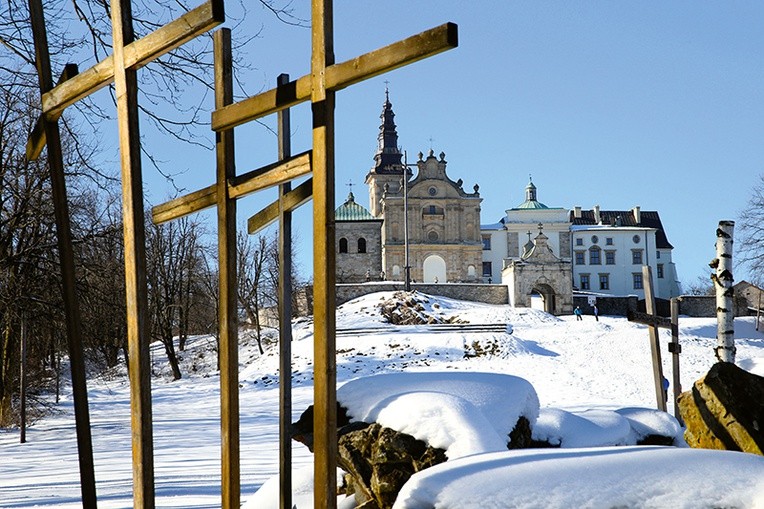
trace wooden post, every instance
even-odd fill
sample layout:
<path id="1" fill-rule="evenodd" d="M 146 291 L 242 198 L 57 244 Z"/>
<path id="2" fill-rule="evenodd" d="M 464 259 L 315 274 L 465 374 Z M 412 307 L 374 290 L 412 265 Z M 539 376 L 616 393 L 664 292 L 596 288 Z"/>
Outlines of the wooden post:
<path id="1" fill-rule="evenodd" d="M 326 89 L 326 68 L 334 63 L 333 42 L 333 0 L 312 0 L 312 13 L 311 99 L 313 120 L 314 235 L 314 463 L 314 509 L 336 509 L 337 410 L 336 405 L 336 375 L 335 256 L 334 189 L 335 185 L 334 162 L 334 120 L 335 92 Z"/>
<path id="2" fill-rule="evenodd" d="M 762 290 L 758 288 L 758 301 L 757 306 L 756 325 L 755 330 L 758 331 L 759 329 L 760 322 L 761 308 L 761 298 Z"/>
<path id="3" fill-rule="evenodd" d="M 671 299 L 670 303 L 671 307 L 671 328 L 672 340 L 669 344 L 669 351 L 672 355 L 672 376 L 674 415 L 680 423 L 684 425 L 678 407 L 677 402 L 682 390 L 681 386 L 679 356 L 681 352 L 681 346 L 679 342 L 679 302 L 676 297 Z"/>
<path id="4" fill-rule="evenodd" d="M 238 381 L 237 262 L 236 227 L 236 203 L 229 195 L 229 183 L 235 176 L 233 129 L 218 133 L 216 145 L 218 234 L 219 280 L 220 302 L 219 306 L 221 395 L 222 477 L 222 507 L 229 509 L 238 509 L 240 505 L 240 424 Z M 230 29 L 223 28 L 214 33 L 215 85 L 215 108 L 221 108 L 233 102 L 233 90 L 231 40 Z"/>
<path id="5" fill-rule="evenodd" d="M 732 253 L 734 221 L 720 221 L 716 233 L 717 237 L 716 246 L 716 258 L 709 264 L 716 270 L 712 277 L 716 291 L 717 319 L 717 347 L 713 350 L 718 361 L 734 363 L 736 350 L 734 339 L 734 296 L 732 264 Z"/>
<path id="6" fill-rule="evenodd" d="M 656 400 L 658 410 L 667 411 L 666 402 L 666 393 L 663 387 L 663 378 L 658 326 L 654 324 L 648 325 L 650 340 L 651 354 L 652 360 Z M 642 268 L 644 289 L 645 293 L 646 312 L 650 315 L 656 315 L 654 292 L 653 294 L 651 267 L 645 264 Z"/>
<path id="7" fill-rule="evenodd" d="M 118 120 L 121 163 L 124 247 L 127 308 L 127 324 L 132 420 L 133 486 L 134 507 L 144 509 L 154 509 L 155 502 L 153 448 L 153 425 L 151 401 L 148 307 L 146 272 L 145 229 L 137 94 L 138 89 L 136 71 L 125 67 L 124 46 L 134 41 L 130 0 L 111 0 L 112 19 L 114 76 Z"/>
<path id="8" fill-rule="evenodd" d="M 292 213 L 285 199 L 291 190 L 291 183 L 287 182 L 279 186 L 279 318 L 279 360 L 280 366 L 279 375 L 280 421 L 279 429 L 280 471 L 280 509 L 293 509 L 292 502 L 292 442 L 290 434 L 291 416 L 292 411 L 291 352 L 292 330 L 291 326 L 292 308 L 292 243 L 291 239 L 292 229 Z M 278 112 L 278 157 L 281 162 L 291 156 L 290 114 L 288 108 Z M 289 81 L 289 74 L 280 74 L 277 79 L 277 86 L 286 85 Z"/>
<path id="9" fill-rule="evenodd" d="M 84 359 L 81 337 L 81 317 L 76 290 L 75 268 L 63 160 L 58 122 L 41 117 L 41 123 L 43 128 L 40 134 L 46 136 L 48 147 L 48 160 L 57 236 L 57 242 L 62 279 L 63 302 L 66 321 L 67 341 L 70 363 L 78 454 L 82 503 L 85 508 L 97 508 L 93 453 Z M 51 65 L 42 4 L 41 0 L 30 0 L 29 5 L 35 48 L 39 87 L 42 98 L 53 89 Z M 77 73 L 76 66 L 68 66 L 63 75 L 73 75 Z"/>
<path id="10" fill-rule="evenodd" d="M 20 357 L 20 439 L 20 443 L 26 443 L 26 402 L 27 380 L 26 359 L 27 361 L 27 322 L 26 313 L 22 311 L 21 322 L 21 334 Z"/>

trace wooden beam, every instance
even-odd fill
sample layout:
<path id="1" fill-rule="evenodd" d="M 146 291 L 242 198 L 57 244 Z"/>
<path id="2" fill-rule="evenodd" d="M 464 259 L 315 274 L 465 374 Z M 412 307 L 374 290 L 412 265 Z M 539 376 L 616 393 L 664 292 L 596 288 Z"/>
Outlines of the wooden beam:
<path id="1" fill-rule="evenodd" d="M 86 372 L 81 331 L 81 316 L 76 288 L 77 284 L 63 159 L 58 121 L 41 121 L 42 132 L 49 145 L 48 154 L 48 163 L 51 182 L 51 190 L 56 228 L 59 263 L 62 276 L 62 296 L 66 321 L 67 344 L 69 353 L 76 431 L 81 495 L 83 508 L 93 509 L 97 508 L 97 501 L 92 440 L 87 391 Z M 52 76 L 42 0 L 29 0 L 29 7 L 35 48 L 39 87 L 41 96 L 53 87 Z M 77 69 L 66 66 L 64 74 Z"/>
<path id="2" fill-rule="evenodd" d="M 670 299 L 671 313 L 671 327 L 672 339 L 669 345 L 669 350 L 672 355 L 672 378 L 674 411 L 674 415 L 682 426 L 684 425 L 677 403 L 678 399 L 682 392 L 680 376 L 680 370 L 679 355 L 681 352 L 681 345 L 679 342 L 679 300 L 675 297 Z"/>
<path id="3" fill-rule="evenodd" d="M 306 203 L 312 198 L 313 179 L 311 178 L 284 194 L 282 199 L 271 203 L 249 218 L 247 225 L 249 234 L 255 233 L 279 219 L 280 211 L 292 211 Z"/>
<path id="4" fill-rule="evenodd" d="M 335 281 L 336 277 L 334 205 L 335 201 L 334 126 L 335 93 L 328 86 L 326 69 L 334 63 L 333 40 L 333 0 L 312 0 L 311 98 L 313 121 L 313 145 L 314 219 L 313 224 L 314 262 L 314 508 L 319 509 L 337 509 L 336 485 L 337 445 L 336 357 L 336 308 Z"/>
<path id="5" fill-rule="evenodd" d="M 33 129 L 27 141 L 26 150 L 26 154 L 27 160 L 32 161 L 37 160 L 43 149 L 47 140 L 43 123 L 43 118 L 41 115 L 37 120 Z M 57 84 L 60 84 L 74 77 L 79 72 L 77 64 L 69 63 L 65 65 Z M 56 121 L 59 117 L 54 118 L 48 120 L 52 121 Z"/>
<path id="6" fill-rule="evenodd" d="M 630 310 L 627 314 L 627 320 L 630 321 L 646 325 L 652 325 L 661 328 L 671 329 L 672 325 L 671 320 L 668 318 L 641 312 Z"/>
<path id="7" fill-rule="evenodd" d="M 216 182 L 219 272 L 220 381 L 221 387 L 221 457 L 222 508 L 227 509 L 240 509 L 240 422 L 238 380 L 238 330 L 236 212 L 236 202 L 231 196 L 231 187 L 227 184 L 235 175 L 233 130 L 218 133 L 216 141 Z M 231 39 L 230 29 L 223 28 L 214 33 L 215 90 L 215 108 L 222 108 L 233 101 L 233 81 Z"/>
<path id="8" fill-rule="evenodd" d="M 648 325 L 649 333 L 651 354 L 653 369 L 656 400 L 658 409 L 665 412 L 667 408 L 665 391 L 663 385 L 663 375 L 659 336 L 659 328 L 655 325 Z M 654 316 L 656 312 L 655 305 L 655 299 L 653 289 L 651 267 L 645 264 L 642 269 L 646 308 L 647 313 Z"/>
<path id="9" fill-rule="evenodd" d="M 279 184 L 278 212 L 279 222 L 279 261 L 278 281 L 279 337 L 279 464 L 280 490 L 279 509 L 293 509 L 292 500 L 292 445 L 291 432 L 292 410 L 292 384 L 291 353 L 292 331 L 291 325 L 292 307 L 292 209 L 287 203 L 287 197 L 291 190 L 291 182 Z M 291 156 L 291 128 L 289 109 L 278 112 L 278 159 L 283 160 Z M 277 79 L 277 85 L 289 83 L 289 74 L 280 74 Z"/>
<path id="10" fill-rule="evenodd" d="M 324 81 L 327 91 L 337 91 L 354 84 L 458 46 L 458 26 L 450 22 L 339 64 L 331 65 L 325 69 Z M 306 75 L 296 80 L 236 103 L 212 113 L 212 130 L 219 131 L 228 129 L 296 105 L 311 98 L 311 75 Z"/>
<path id="11" fill-rule="evenodd" d="M 257 191 L 268 188 L 307 174 L 311 172 L 311 151 L 306 151 L 284 161 L 271 164 L 230 179 L 229 194 L 231 198 L 237 199 Z M 152 220 L 156 225 L 191 214 L 213 206 L 217 203 L 217 183 L 202 189 L 152 207 Z"/>
<path id="12" fill-rule="evenodd" d="M 223 22 L 225 18 L 223 0 L 209 0 L 205 3 L 140 39 L 125 45 L 123 52 L 124 69 L 136 70 L 154 60 Z M 64 82 L 45 94 L 42 100 L 42 114 L 48 118 L 59 118 L 65 108 L 113 82 L 115 74 L 114 57 L 111 55 L 69 80 Z"/>
<path id="13" fill-rule="evenodd" d="M 138 88 L 136 71 L 125 67 L 124 46 L 134 41 L 130 0 L 111 0 L 113 43 L 113 71 L 116 95 L 121 163 L 125 268 L 127 311 L 127 326 L 132 428 L 133 480 L 133 507 L 151 509 L 155 507 L 154 464 L 153 459 L 153 426 L 151 400 L 149 336 L 149 321 L 146 270 L 145 227 L 137 92 Z"/>

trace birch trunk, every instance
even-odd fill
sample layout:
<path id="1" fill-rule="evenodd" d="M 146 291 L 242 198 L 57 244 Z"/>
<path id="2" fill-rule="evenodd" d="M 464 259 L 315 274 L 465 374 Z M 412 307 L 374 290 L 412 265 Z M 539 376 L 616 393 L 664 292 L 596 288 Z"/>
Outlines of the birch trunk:
<path id="1" fill-rule="evenodd" d="M 716 252 L 717 258 L 712 261 L 711 266 L 716 272 L 711 276 L 715 284 L 717 312 L 717 345 L 715 349 L 715 355 L 718 361 L 735 363 L 734 324 L 734 297 L 732 265 L 733 234 L 734 226 L 734 221 L 720 221 L 717 231 Z"/>

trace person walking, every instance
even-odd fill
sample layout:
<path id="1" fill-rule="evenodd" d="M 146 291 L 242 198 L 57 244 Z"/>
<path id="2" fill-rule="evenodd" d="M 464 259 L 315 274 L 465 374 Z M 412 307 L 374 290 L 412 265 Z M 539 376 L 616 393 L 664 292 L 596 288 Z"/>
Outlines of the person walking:
<path id="1" fill-rule="evenodd" d="M 582 316 L 582 312 L 579 306 L 576 306 L 575 310 L 574 308 L 574 313 L 577 321 L 581 321 L 583 320 Z"/>
<path id="2" fill-rule="evenodd" d="M 598 313 L 599 313 L 597 305 L 595 304 L 593 307 L 593 314 L 595 318 L 596 321 L 598 321 Z"/>

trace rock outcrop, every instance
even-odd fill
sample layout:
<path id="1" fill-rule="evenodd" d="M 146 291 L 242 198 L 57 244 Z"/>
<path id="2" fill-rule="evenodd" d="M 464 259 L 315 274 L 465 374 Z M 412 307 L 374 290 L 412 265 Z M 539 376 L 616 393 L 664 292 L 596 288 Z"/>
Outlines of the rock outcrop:
<path id="1" fill-rule="evenodd" d="M 685 440 L 691 447 L 740 451 L 762 455 L 764 450 L 764 378 L 750 373 L 731 363 L 720 363 L 713 366 L 709 372 L 700 380 L 694 383 L 692 390 L 682 394 L 678 400 L 679 409 L 686 425 Z"/>

